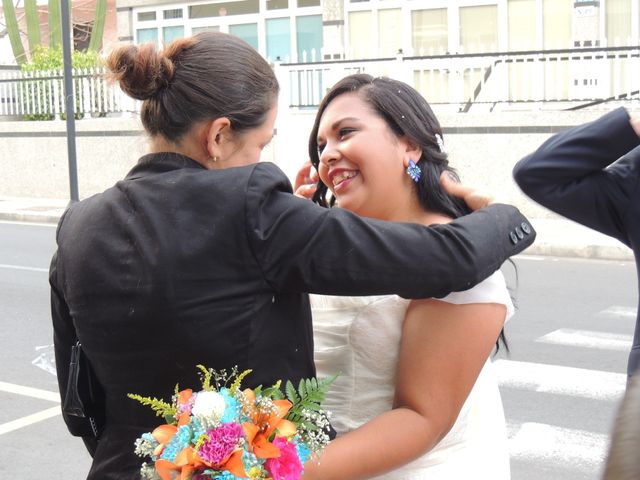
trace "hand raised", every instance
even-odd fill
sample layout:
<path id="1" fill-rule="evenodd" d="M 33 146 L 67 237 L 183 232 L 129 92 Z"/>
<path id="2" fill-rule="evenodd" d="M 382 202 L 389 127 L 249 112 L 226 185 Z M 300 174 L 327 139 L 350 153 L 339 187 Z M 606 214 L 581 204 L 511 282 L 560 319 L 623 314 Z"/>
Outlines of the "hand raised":
<path id="1" fill-rule="evenodd" d="M 317 172 L 310 161 L 306 161 L 299 170 L 296 176 L 294 186 L 294 194 L 302 198 L 311 199 L 316 190 L 316 185 L 318 180 L 318 176 Z"/>

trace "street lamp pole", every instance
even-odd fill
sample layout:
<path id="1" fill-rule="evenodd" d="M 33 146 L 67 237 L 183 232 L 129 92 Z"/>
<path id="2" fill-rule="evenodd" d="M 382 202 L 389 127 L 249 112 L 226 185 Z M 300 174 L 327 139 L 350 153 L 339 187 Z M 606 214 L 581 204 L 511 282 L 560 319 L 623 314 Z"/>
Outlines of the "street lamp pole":
<path id="1" fill-rule="evenodd" d="M 79 201 L 78 182 L 76 152 L 76 142 L 74 96 L 72 69 L 71 47 L 70 40 L 70 25 L 69 0 L 61 0 L 61 30 L 63 53 L 63 68 L 65 107 L 67 131 L 67 141 L 70 194 L 71 203 Z"/>

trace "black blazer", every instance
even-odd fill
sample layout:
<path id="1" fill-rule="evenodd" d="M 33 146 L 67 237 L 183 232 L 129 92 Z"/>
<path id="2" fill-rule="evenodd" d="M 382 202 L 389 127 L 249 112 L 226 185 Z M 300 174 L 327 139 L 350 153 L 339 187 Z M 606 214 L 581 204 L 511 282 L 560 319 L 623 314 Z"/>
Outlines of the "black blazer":
<path id="1" fill-rule="evenodd" d="M 60 221 L 57 234 L 58 249 L 51 264 L 52 310 L 58 379 L 62 395 L 67 381 L 70 347 L 78 337 L 105 390 L 107 426 L 98 443 L 89 479 L 136 479 L 141 459 L 133 455 L 133 439 L 161 423 L 150 410 L 125 397 L 131 392 L 169 399 L 177 381 L 181 387 L 199 387 L 195 366 L 201 364 L 218 369 L 234 367 L 254 370 L 246 379 L 246 386 L 271 385 L 278 379 L 295 381 L 315 375 L 310 308 L 306 292 L 349 295 L 395 293 L 408 297 L 442 296 L 453 290 L 465 290 L 497 269 L 505 259 L 531 245 L 535 235 L 516 208 L 497 204 L 445 226 L 428 227 L 363 219 L 344 210 L 323 208 L 292 195 L 289 180 L 274 164 L 266 163 L 224 170 L 207 170 L 189 158 L 177 154 L 165 153 L 144 156 L 125 179 L 103 193 L 72 205 Z M 514 244 L 508 235 L 523 224 L 530 233 Z M 64 417 L 71 428 L 77 419 Z"/>
<path id="2" fill-rule="evenodd" d="M 513 170 L 514 178 L 523 191 L 534 200 L 553 211 L 573 220 L 617 239 L 633 249 L 639 278 L 640 274 L 640 163 L 640 139 L 630 125 L 628 114 L 624 108 L 619 108 L 590 123 L 557 134 L 544 143 L 537 151 L 521 160 Z M 633 344 L 628 363 L 628 374 L 633 373 L 640 364 L 640 325 L 637 319 Z"/>

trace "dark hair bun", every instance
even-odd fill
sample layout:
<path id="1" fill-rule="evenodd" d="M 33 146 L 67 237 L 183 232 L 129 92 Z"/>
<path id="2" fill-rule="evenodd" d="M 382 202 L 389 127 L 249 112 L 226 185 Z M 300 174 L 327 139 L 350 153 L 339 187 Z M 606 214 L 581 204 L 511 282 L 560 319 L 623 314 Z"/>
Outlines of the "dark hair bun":
<path id="1" fill-rule="evenodd" d="M 106 65 L 110 72 L 110 78 L 118 82 L 125 93 L 135 99 L 144 100 L 151 98 L 167 87 L 174 74 L 175 68 L 172 58 L 157 50 L 153 44 L 149 43 L 141 45 L 123 45 L 113 50 L 107 59 Z"/>

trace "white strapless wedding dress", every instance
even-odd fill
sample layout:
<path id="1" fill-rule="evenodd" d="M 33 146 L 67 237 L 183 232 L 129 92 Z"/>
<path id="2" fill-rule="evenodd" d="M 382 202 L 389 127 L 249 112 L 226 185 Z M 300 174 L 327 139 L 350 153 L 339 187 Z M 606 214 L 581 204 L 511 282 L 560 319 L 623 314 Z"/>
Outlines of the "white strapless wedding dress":
<path id="1" fill-rule="evenodd" d="M 315 356 L 318 377 L 326 377 L 341 372 L 340 376 L 332 386 L 324 403 L 325 408 L 332 412 L 332 423 L 339 435 L 355 429 L 381 413 L 392 409 L 396 368 L 402 324 L 409 301 L 396 296 L 342 297 L 311 295 L 314 328 Z M 500 395 L 490 359 L 488 359 L 450 432 L 429 452 L 403 467 L 378 477 L 388 480 L 455 480 L 472 479 L 505 480 L 510 478 L 510 472 L 505 419 Z M 499 303 L 507 306 L 507 319 L 513 314 L 513 307 L 502 273 L 498 271 L 486 280 L 469 290 L 450 294 L 440 300 L 457 304 L 480 303 Z"/>

